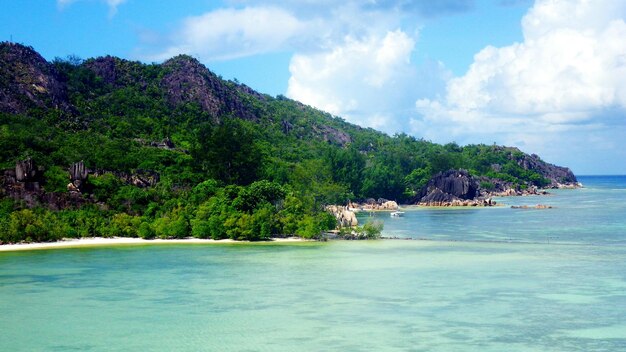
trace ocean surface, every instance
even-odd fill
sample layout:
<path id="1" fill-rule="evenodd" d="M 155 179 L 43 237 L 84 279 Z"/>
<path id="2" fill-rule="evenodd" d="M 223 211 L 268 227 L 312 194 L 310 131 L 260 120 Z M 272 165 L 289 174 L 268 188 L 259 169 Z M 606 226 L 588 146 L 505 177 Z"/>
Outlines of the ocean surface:
<path id="1" fill-rule="evenodd" d="M 385 222 L 384 236 L 412 239 L 368 241 L 331 241 L 327 243 L 144 245 L 0 253 L 0 351 L 569 351 L 626 351 L 626 177 L 579 177 L 585 188 L 576 190 L 556 190 L 549 196 L 497 198 L 504 206 L 489 208 L 407 210 L 404 218 L 392 218 L 386 213 L 359 215 L 360 222 L 375 218 Z M 548 204 L 554 209 L 511 209 L 510 205 L 529 205 Z"/>

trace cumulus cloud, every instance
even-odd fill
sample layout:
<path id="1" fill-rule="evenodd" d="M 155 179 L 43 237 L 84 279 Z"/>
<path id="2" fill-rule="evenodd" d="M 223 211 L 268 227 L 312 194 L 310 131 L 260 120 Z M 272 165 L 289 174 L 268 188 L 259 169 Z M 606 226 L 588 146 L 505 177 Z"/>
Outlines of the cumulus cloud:
<path id="1" fill-rule="evenodd" d="M 171 36 L 169 46 L 160 52 L 150 56 L 154 60 L 163 60 L 181 53 L 192 54 L 208 61 L 217 60 L 224 60 L 282 50 L 294 43 L 299 37 L 312 30 L 314 23 L 301 21 L 285 10 L 275 7 L 248 7 L 243 9 L 219 9 L 200 16 L 190 17 L 185 20 L 179 30 Z"/>
<path id="2" fill-rule="evenodd" d="M 181 53 L 193 54 L 206 61 L 223 60 L 269 52 L 285 50 L 308 53 L 328 50 L 342 44 L 346 36 L 362 39 L 373 34 L 383 35 L 388 31 L 401 27 L 407 32 L 416 32 L 420 19 L 465 11 L 472 9 L 474 0 L 447 0 L 434 2 L 429 0 L 408 1 L 404 0 L 383 0 L 363 1 L 351 0 L 340 2 L 332 0 L 226 0 L 227 8 L 221 8 L 196 16 L 189 17 L 182 21 L 179 28 L 162 40 L 159 47 L 153 49 L 154 53 L 142 55 L 147 59 L 157 60 Z M 140 48 L 140 52 L 146 52 L 151 48 Z M 80 0 L 58 0 L 63 2 Z"/>
<path id="3" fill-rule="evenodd" d="M 435 140 L 452 139 L 475 142 L 478 138 L 496 134 L 500 141 L 525 146 L 538 152 L 550 152 L 551 141 L 558 140 L 575 149 L 582 144 L 592 143 L 591 137 L 599 139 L 614 132 L 605 129 L 608 111 L 626 110 L 626 41 L 626 24 L 623 19 L 626 12 L 626 3 L 609 0 L 538 0 L 522 20 L 524 41 L 500 48 L 488 46 L 475 55 L 474 61 L 465 75 L 448 81 L 446 97 L 438 100 L 420 99 L 415 103 L 421 118 L 413 119 L 412 124 L 415 133 L 423 133 Z M 587 139 L 582 131 L 590 131 Z"/>
<path id="4" fill-rule="evenodd" d="M 402 125 L 411 114 L 411 104 L 421 92 L 416 87 L 427 74 L 438 76 L 427 81 L 432 82 L 438 80 L 443 83 L 442 77 L 446 71 L 440 64 L 429 65 L 428 69 L 420 71 L 411 62 L 411 57 L 416 41 L 400 29 L 380 35 L 374 34 L 362 39 L 346 37 L 343 43 L 327 51 L 311 54 L 296 54 L 290 62 L 290 75 L 287 96 L 343 117 L 352 122 L 384 130 L 391 133 L 401 131 Z"/>

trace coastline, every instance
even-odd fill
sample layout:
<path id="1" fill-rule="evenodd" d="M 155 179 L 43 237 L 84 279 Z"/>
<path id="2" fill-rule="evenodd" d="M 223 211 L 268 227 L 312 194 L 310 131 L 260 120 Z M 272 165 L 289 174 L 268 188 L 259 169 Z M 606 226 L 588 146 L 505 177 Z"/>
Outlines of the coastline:
<path id="1" fill-rule="evenodd" d="M 313 241 L 298 237 L 278 238 L 273 238 L 267 241 L 252 242 L 250 241 L 238 241 L 230 239 L 219 240 L 191 238 L 181 239 L 156 239 L 148 240 L 140 238 L 120 237 L 105 238 L 101 237 L 91 237 L 89 238 L 80 238 L 78 239 L 70 238 L 55 242 L 17 243 L 19 244 L 6 244 L 0 245 L 0 252 L 7 252 L 50 249 L 75 248 L 92 247 L 100 247 L 126 245 L 151 245 L 174 244 L 236 244 L 243 243 L 247 244 L 252 243 L 285 243 L 304 242 Z"/>

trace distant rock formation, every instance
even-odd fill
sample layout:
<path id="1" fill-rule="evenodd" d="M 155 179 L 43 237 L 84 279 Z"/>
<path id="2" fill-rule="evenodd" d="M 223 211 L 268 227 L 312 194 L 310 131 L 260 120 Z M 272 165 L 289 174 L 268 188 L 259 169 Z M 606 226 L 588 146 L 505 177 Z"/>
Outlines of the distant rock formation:
<path id="1" fill-rule="evenodd" d="M 518 206 L 511 206 L 512 209 L 552 209 L 553 207 L 549 205 L 537 204 L 539 205 L 531 206 L 526 205 Z"/>
<path id="2" fill-rule="evenodd" d="M 364 200 L 360 202 L 348 202 L 348 208 L 360 211 L 391 211 L 399 209 L 397 202 L 389 200 L 382 198 L 376 199 L 370 198 Z"/>
<path id="3" fill-rule="evenodd" d="M 353 227 L 358 225 L 358 221 L 354 212 L 348 209 L 348 207 L 342 206 L 332 205 L 328 205 L 330 206 L 326 206 L 326 211 L 334 215 L 337 220 L 338 227 Z"/>
<path id="4" fill-rule="evenodd" d="M 537 154 L 525 154 L 517 148 L 513 147 L 493 146 L 498 151 L 502 151 L 507 152 L 509 160 L 515 161 L 519 166 L 525 170 L 530 170 L 539 174 L 550 181 L 550 184 L 545 188 L 577 188 L 581 187 L 572 171 L 568 168 L 554 165 L 543 161 Z M 496 172 L 500 172 L 502 166 L 499 164 L 494 164 L 490 167 Z"/>
<path id="5" fill-rule="evenodd" d="M 432 178 L 421 190 L 417 197 L 416 204 L 424 206 L 492 206 L 497 203 L 489 197 L 481 197 L 479 180 L 471 175 L 465 170 L 447 170 L 449 171 L 439 173 Z"/>

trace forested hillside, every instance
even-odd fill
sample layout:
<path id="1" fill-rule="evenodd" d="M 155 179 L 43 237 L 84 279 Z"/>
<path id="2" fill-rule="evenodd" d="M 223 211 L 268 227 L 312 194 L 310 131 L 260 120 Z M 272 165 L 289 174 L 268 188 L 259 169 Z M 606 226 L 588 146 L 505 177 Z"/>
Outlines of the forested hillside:
<path id="1" fill-rule="evenodd" d="M 5 42 L 0 44 L 0 166 L 3 170 L 0 213 L 0 242 L 55 240 L 62 237 L 112 236 L 228 238 L 258 240 L 274 235 L 295 234 L 311 238 L 334 226 L 334 218 L 323 211 L 323 206 L 366 198 L 383 198 L 412 203 L 434 174 L 451 169 L 466 169 L 473 175 L 504 181 L 516 188 L 541 187 L 577 181 L 571 171 L 542 162 L 539 157 L 522 153 L 519 149 L 490 145 L 440 145 L 405 135 L 391 136 L 347 123 L 339 118 L 281 96 L 273 97 L 259 93 L 242 84 L 221 79 L 192 57 L 180 55 L 161 64 L 146 64 L 110 57 L 83 60 L 73 57 L 48 62 L 30 47 Z"/>

